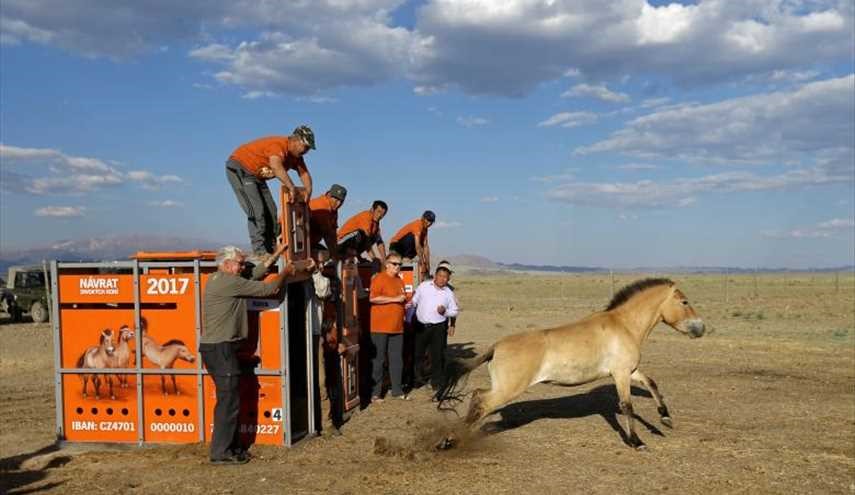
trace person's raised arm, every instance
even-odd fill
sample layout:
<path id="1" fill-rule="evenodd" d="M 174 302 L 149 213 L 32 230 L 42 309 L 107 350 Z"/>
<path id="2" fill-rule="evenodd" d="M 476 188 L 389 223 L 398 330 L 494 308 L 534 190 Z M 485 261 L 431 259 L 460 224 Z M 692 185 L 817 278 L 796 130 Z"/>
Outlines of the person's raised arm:
<path id="1" fill-rule="evenodd" d="M 308 201 L 312 194 L 313 189 L 312 178 L 307 167 L 305 162 L 300 158 L 296 167 L 299 176 L 305 189 L 306 193 L 306 201 Z"/>
<path id="2" fill-rule="evenodd" d="M 269 165 L 274 174 L 282 183 L 288 192 L 288 202 L 293 202 L 295 195 L 295 186 L 285 170 L 282 157 L 275 155 L 271 155 L 269 158 Z"/>

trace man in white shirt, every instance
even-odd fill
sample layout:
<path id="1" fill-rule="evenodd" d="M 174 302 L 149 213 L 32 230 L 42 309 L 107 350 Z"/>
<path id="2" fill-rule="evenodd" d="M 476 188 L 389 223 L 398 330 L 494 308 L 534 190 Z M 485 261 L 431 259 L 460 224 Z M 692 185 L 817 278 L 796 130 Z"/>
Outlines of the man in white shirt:
<path id="1" fill-rule="evenodd" d="M 424 383 L 425 379 L 421 365 L 428 349 L 430 353 L 431 365 L 430 385 L 434 390 L 439 389 L 444 381 L 445 352 L 448 336 L 453 335 L 453 329 L 449 327 L 449 318 L 455 318 L 458 313 L 458 306 L 454 295 L 448 285 L 451 271 L 445 266 L 439 266 L 436 271 L 433 279 L 423 282 L 419 285 L 410 303 L 415 307 L 415 314 L 417 321 L 414 363 L 416 385 Z"/>

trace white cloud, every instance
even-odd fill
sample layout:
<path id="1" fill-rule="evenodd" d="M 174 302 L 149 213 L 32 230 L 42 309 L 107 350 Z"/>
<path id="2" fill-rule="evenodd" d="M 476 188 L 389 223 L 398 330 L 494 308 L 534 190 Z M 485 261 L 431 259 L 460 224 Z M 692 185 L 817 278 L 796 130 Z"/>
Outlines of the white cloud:
<path id="1" fill-rule="evenodd" d="M 175 208 L 184 206 L 184 204 L 180 202 L 172 200 L 165 200 L 161 201 L 152 201 L 147 203 L 149 206 L 161 208 Z"/>
<path id="2" fill-rule="evenodd" d="M 128 180 L 139 183 L 146 189 L 155 190 L 159 189 L 164 185 L 172 183 L 180 183 L 184 181 L 179 177 L 174 175 L 168 175 L 158 176 L 148 171 L 140 170 L 136 171 L 132 171 L 127 174 Z"/>
<path id="3" fill-rule="evenodd" d="M 561 174 L 545 176 L 537 176 L 531 177 L 528 179 L 535 182 L 550 183 L 563 182 L 567 182 L 574 181 L 576 177 L 576 172 L 578 172 L 578 169 L 566 169 Z"/>
<path id="4" fill-rule="evenodd" d="M 51 217 L 79 217 L 84 215 L 85 207 L 61 206 L 48 206 L 37 209 L 34 213 L 36 216 Z"/>
<path id="5" fill-rule="evenodd" d="M 560 112 L 537 124 L 540 127 L 544 127 L 559 126 L 569 128 L 585 125 L 589 125 L 597 122 L 599 117 L 596 113 L 585 111 L 579 112 Z"/>
<path id="6" fill-rule="evenodd" d="M 432 229 L 449 229 L 458 228 L 462 227 L 462 223 L 457 221 L 448 221 L 448 222 L 440 220 L 433 224 Z"/>
<path id="7" fill-rule="evenodd" d="M 672 100 L 668 97 L 659 97 L 657 98 L 652 98 L 643 100 L 640 106 L 643 109 L 658 107 L 667 104 Z"/>
<path id="8" fill-rule="evenodd" d="M 98 158 L 72 156 L 50 148 L 26 148 L 0 144 L 0 159 L 4 166 L 4 174 L 3 189 L 12 192 L 24 192 L 41 195 L 48 194 L 75 194 L 91 192 L 105 188 L 119 186 L 127 182 L 136 182 L 148 189 L 156 189 L 165 184 L 183 182 L 180 177 L 173 175 L 159 176 L 144 170 L 125 172 Z M 25 170 L 33 172 L 32 176 L 11 169 Z"/>
<path id="9" fill-rule="evenodd" d="M 241 98 L 246 99 L 255 100 L 253 99 L 268 98 L 275 98 L 279 96 L 277 93 L 270 91 L 249 91 L 241 96 Z"/>
<path id="10" fill-rule="evenodd" d="M 394 13 L 406 0 L 229 1 L 219 0 L 168 2 L 157 0 L 4 0 L 0 21 L 0 41 L 8 44 L 36 43 L 59 47 L 85 56 L 123 59 L 188 42 L 197 44 L 189 56 L 220 68 L 217 80 L 240 87 L 242 92 L 261 91 L 303 94 L 334 87 L 372 84 L 399 78 L 412 79 L 417 95 L 456 86 L 468 93 L 520 96 L 546 81 L 580 76 L 589 81 L 606 81 L 655 74 L 683 85 L 708 84 L 776 71 L 804 72 L 806 67 L 852 60 L 853 3 L 849 0 L 754 0 L 747 2 L 700 0 L 691 5 L 673 4 L 654 6 L 644 0 L 601 1 L 507 0 L 500 2 L 481 0 L 428 0 L 419 8 L 414 28 L 396 26 Z M 263 33 L 256 38 L 244 38 L 247 32 Z"/>
<path id="11" fill-rule="evenodd" d="M 661 168 L 660 166 L 651 164 L 643 163 L 631 163 L 627 164 L 621 165 L 615 167 L 620 170 L 631 171 L 641 171 L 656 170 Z"/>
<path id="12" fill-rule="evenodd" d="M 775 239 L 805 239 L 828 238 L 837 236 L 855 229 L 855 219 L 846 219 L 836 218 L 830 220 L 821 222 L 811 227 L 799 228 L 786 231 L 767 231 L 762 233 L 763 237 Z"/>
<path id="13" fill-rule="evenodd" d="M 302 101 L 317 104 L 330 104 L 338 102 L 338 99 L 333 97 L 314 95 L 315 96 L 301 97 L 297 98 L 298 101 Z"/>
<path id="14" fill-rule="evenodd" d="M 731 193 L 779 190 L 794 190 L 833 184 L 852 183 L 852 177 L 827 166 L 818 166 L 811 168 L 791 170 L 777 175 L 760 175 L 750 172 L 729 172 L 693 178 L 679 178 L 671 180 L 644 180 L 633 182 L 580 182 L 571 178 L 563 181 L 546 192 L 547 198 L 557 201 L 571 204 L 610 208 L 652 208 L 685 207 L 694 204 L 700 195 L 715 193 Z"/>
<path id="15" fill-rule="evenodd" d="M 460 125 L 469 128 L 479 126 L 484 126 L 490 122 L 488 119 L 480 117 L 472 116 L 458 116 L 456 122 Z"/>
<path id="16" fill-rule="evenodd" d="M 592 85 L 583 83 L 574 86 L 561 95 L 562 98 L 577 97 L 589 97 L 612 103 L 626 102 L 630 101 L 630 97 L 626 94 L 610 91 L 604 84 L 600 85 Z"/>
<path id="17" fill-rule="evenodd" d="M 851 119 L 855 111 L 855 74 L 844 77 L 808 83 L 794 90 L 740 97 L 704 105 L 689 105 L 662 109 L 630 121 L 625 128 L 614 133 L 605 140 L 577 149 L 575 153 L 616 152 L 644 158 L 665 158 L 689 161 L 728 164 L 797 163 L 802 159 L 819 156 L 832 157 L 852 154 L 852 136 L 855 131 L 855 120 Z"/>
<path id="18" fill-rule="evenodd" d="M 497 196 L 485 196 L 480 198 L 480 202 L 483 203 L 494 203 L 498 202 L 500 198 Z"/>
<path id="19" fill-rule="evenodd" d="M 421 84 L 454 84 L 469 93 L 514 96 L 526 94 L 543 81 L 559 80 L 571 66 L 589 81 L 616 81 L 627 74 L 633 77 L 654 74 L 683 86 L 711 84 L 777 70 L 804 70 L 804 66 L 838 62 L 848 65 L 853 57 L 853 4 L 850 0 L 806 1 L 755 0 L 747 2 L 700 0 L 692 5 L 671 4 L 655 6 L 643 0 L 604 2 L 597 0 L 558 1 L 510 0 L 498 3 L 479 0 L 432 0 L 421 9 L 417 27 L 421 40 L 414 61 L 414 78 Z"/>

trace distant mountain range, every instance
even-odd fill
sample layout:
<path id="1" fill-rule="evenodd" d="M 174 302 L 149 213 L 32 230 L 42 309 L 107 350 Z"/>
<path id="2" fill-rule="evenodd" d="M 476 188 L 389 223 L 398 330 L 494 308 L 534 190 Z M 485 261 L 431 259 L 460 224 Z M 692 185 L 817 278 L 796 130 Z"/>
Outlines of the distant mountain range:
<path id="1" fill-rule="evenodd" d="M 139 251 L 172 251 L 213 250 L 224 243 L 216 241 L 175 236 L 130 235 L 103 237 L 81 240 L 65 240 L 31 248 L 0 251 L 0 277 L 4 276 L 9 266 L 37 264 L 45 260 L 78 261 L 93 261 L 124 260 Z M 434 265 L 444 258 L 450 261 L 457 269 L 480 272 L 524 271 L 570 273 L 609 273 L 609 267 L 566 266 L 562 265 L 540 265 L 496 262 L 480 255 L 463 254 L 434 258 Z M 656 273 L 747 273 L 754 273 L 755 268 L 714 266 L 698 267 L 678 266 L 674 267 L 640 267 L 616 269 L 615 272 Z M 756 270 L 761 273 L 776 272 L 836 272 L 855 271 L 855 266 L 841 266 L 804 269 L 776 268 L 762 268 Z"/>
<path id="2" fill-rule="evenodd" d="M 185 251 L 209 249 L 216 249 L 220 244 L 213 241 L 173 236 L 129 235 L 94 238 L 83 240 L 63 240 L 31 248 L 0 251 L 0 277 L 4 277 L 9 266 L 39 264 L 44 260 L 83 261 L 126 260 L 138 251 Z"/>

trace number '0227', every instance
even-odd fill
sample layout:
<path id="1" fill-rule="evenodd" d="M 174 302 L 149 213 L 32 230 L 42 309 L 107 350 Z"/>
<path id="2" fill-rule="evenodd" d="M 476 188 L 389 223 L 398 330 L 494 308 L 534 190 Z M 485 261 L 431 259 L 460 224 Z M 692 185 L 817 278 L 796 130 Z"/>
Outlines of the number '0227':
<path id="1" fill-rule="evenodd" d="M 189 278 L 149 278 L 147 281 L 147 288 L 146 293 L 150 295 L 167 295 L 184 294 L 189 286 Z"/>

